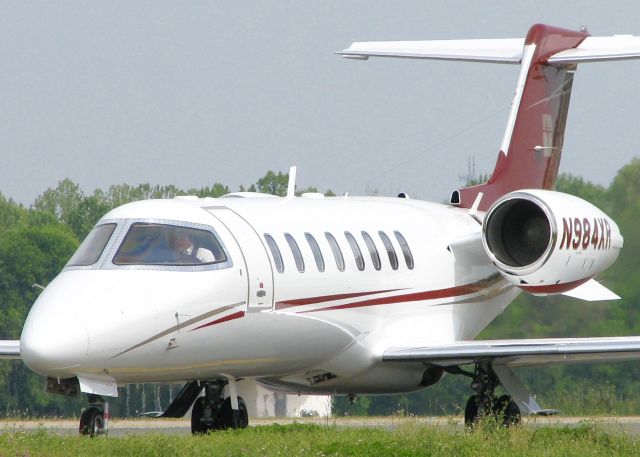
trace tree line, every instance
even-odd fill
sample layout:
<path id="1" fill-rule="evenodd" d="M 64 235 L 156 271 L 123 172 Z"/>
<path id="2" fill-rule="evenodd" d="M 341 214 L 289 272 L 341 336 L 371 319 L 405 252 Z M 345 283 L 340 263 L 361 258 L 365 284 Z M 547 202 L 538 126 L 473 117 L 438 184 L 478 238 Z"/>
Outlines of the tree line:
<path id="1" fill-rule="evenodd" d="M 182 189 L 172 185 L 165 186 L 145 184 L 134 186 L 127 184 L 112 185 L 107 190 L 97 189 L 87 196 L 78 184 L 69 179 L 64 179 L 38 196 L 30 207 L 17 204 L 0 193 L 0 339 L 18 339 L 28 311 L 40 292 L 58 273 L 96 222 L 111 209 L 133 201 L 156 198 L 172 198 L 179 195 L 194 195 L 200 197 L 218 197 L 232 192 L 227 186 L 217 182 L 202 188 Z M 0 361 L 0 416 L 76 416 L 85 403 L 84 398 L 72 399 L 43 393 L 44 379 L 33 373 L 19 361 Z M 169 385 L 136 385 L 121 389 L 119 398 L 111 403 L 111 413 L 116 416 L 136 415 L 145 411 L 166 409 L 177 387 Z M 239 191 L 261 192 L 284 196 L 288 186 L 288 173 L 268 171 L 265 175 L 249 186 L 240 186 Z M 314 186 L 296 190 L 296 194 L 318 191 Z M 325 195 L 334 195 L 329 189 Z"/>
<path id="2" fill-rule="evenodd" d="M 605 302 L 586 302 L 562 296 L 539 297 L 523 294 L 479 335 L 479 339 L 618 336 L 640 335 L 640 205 L 640 159 L 635 159 L 621 169 L 608 187 L 597 185 L 568 174 L 559 175 L 556 185 L 558 191 L 575 195 L 596 205 L 616 221 L 624 237 L 624 246 L 616 263 L 596 278 L 620 296 L 622 300 Z M 519 368 L 517 372 L 543 407 L 557 409 L 566 414 L 640 414 L 640 361 L 600 364 L 588 364 L 527 368 Z M 404 414 L 431 415 L 462 413 L 467 399 L 472 394 L 469 377 L 447 375 L 437 384 L 414 394 L 369 397 L 361 398 L 351 405 L 343 397 L 334 399 L 334 413 L 371 415 Z"/>
<path id="3" fill-rule="evenodd" d="M 172 186 L 137 185 L 119 184 L 85 194 L 77 183 L 67 178 L 42 193 L 29 208 L 16 203 L 0 194 L 0 339 L 18 339 L 28 310 L 43 287 L 54 278 L 98 219 L 111 209 L 131 201 L 152 198 L 171 198 L 177 195 L 196 195 L 200 197 L 218 197 L 231 192 L 228 187 L 220 183 L 197 189 L 182 189 Z M 625 246 L 617 263 L 597 278 L 623 298 L 619 301 L 589 303 L 562 297 L 541 298 L 523 294 L 479 336 L 484 339 L 576 336 L 619 336 L 640 334 L 640 230 L 640 159 L 636 159 L 622 168 L 608 187 L 599 186 L 570 175 L 560 175 L 557 184 L 558 190 L 572 194 L 592 202 L 616 220 L 625 238 Z M 640 413 L 640 403 L 636 394 L 640 389 L 640 362 L 560 366 L 518 370 L 543 407 L 556 408 L 568 413 Z M 338 414 L 424 414 L 435 415 L 461 412 L 470 392 L 468 378 L 447 375 L 439 384 L 417 393 L 404 395 L 362 396 L 351 406 L 343 396 L 334 398 L 334 411 Z M 43 388 L 44 380 L 17 361 L 0 361 L 0 416 L 76 416 L 85 403 L 84 399 L 75 399 L 45 394 Z M 119 398 L 111 404 L 112 414 L 118 416 L 133 415 L 166 407 L 176 391 L 176 386 L 133 385 L 121 389 Z M 288 177 L 286 173 L 269 171 L 255 183 L 238 190 L 286 195 Z M 296 192 L 317 192 L 316 188 L 310 187 Z"/>

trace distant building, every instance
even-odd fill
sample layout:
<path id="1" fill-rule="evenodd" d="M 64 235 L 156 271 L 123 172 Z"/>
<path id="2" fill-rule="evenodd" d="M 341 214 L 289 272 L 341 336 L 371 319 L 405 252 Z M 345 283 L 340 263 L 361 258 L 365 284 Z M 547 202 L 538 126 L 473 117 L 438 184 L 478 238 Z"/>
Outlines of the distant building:
<path id="1" fill-rule="evenodd" d="M 247 407 L 249 416 L 261 418 L 268 417 L 311 417 L 320 416 L 325 417 L 331 415 L 331 396 L 325 395 L 308 395 L 286 394 L 269 390 L 251 379 L 245 379 L 237 382 L 238 395 L 244 399 Z M 182 386 L 178 384 L 129 384 L 122 391 L 124 413 L 125 417 L 136 416 L 143 413 L 155 413 L 160 414 L 173 400 Z M 190 410 L 185 416 L 190 417 Z"/>
<path id="2" fill-rule="evenodd" d="M 286 394 L 278 392 L 274 392 L 263 387 L 252 380 L 243 380 L 238 383 L 238 395 L 243 398 L 247 406 L 249 417 L 288 417 L 323 416 L 331 415 L 331 397 L 324 395 L 308 395 Z"/>

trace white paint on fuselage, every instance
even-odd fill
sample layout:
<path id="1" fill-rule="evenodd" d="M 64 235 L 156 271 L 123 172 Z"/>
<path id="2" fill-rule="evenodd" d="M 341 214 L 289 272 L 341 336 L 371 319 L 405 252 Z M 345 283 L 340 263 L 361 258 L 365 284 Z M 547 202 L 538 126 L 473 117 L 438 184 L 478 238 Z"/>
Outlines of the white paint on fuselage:
<path id="1" fill-rule="evenodd" d="M 479 231 L 481 226 L 462 209 L 406 199 L 336 197 L 332 198 L 242 198 L 155 200 L 127 204 L 110 212 L 102 220 L 125 221 L 151 219 L 208 225 L 218 234 L 233 263 L 229 268 L 203 271 L 166 271 L 120 268 L 108 262 L 118 246 L 107 245 L 106 269 L 65 269 L 46 289 L 31 309 L 22 337 L 23 358 L 32 369 L 45 375 L 62 378 L 86 373 L 120 383 L 222 378 L 226 376 L 261 378 L 273 385 L 300 392 L 383 392 L 417 390 L 424 369 L 422 365 L 392 366 L 381 364 L 382 351 L 395 345 L 442 344 L 475 337 L 518 293 L 500 279 L 479 290 L 421 298 L 420 294 L 466 286 L 496 275 L 491 264 L 461 267 L 447 248 L 450 242 Z M 245 230 L 259 236 L 267 253 L 262 234 L 268 233 L 277 241 L 284 261 L 284 273 L 277 273 L 268 254 L 246 266 L 237 238 L 207 208 L 225 206 L 246 221 Z M 258 312 L 248 312 L 247 299 L 258 261 L 262 272 L 272 272 L 272 306 Z M 365 271 L 359 271 L 344 234 L 346 230 L 355 235 L 365 260 Z M 305 260 L 305 272 L 299 272 L 283 233 L 294 236 Z M 339 271 L 324 232 L 330 232 L 338 242 L 346 264 L 345 271 Z M 319 272 L 304 233 L 312 234 L 321 248 L 326 270 Z M 367 231 L 374 241 L 383 267 L 376 271 L 360 232 Z M 400 231 L 412 250 L 415 267 L 409 270 L 394 233 Z M 400 267 L 394 271 L 378 231 L 386 232 L 394 247 Z M 325 380 L 309 380 L 324 372 L 336 377 Z M 295 301 L 296 306 L 282 307 L 279 303 Z"/>

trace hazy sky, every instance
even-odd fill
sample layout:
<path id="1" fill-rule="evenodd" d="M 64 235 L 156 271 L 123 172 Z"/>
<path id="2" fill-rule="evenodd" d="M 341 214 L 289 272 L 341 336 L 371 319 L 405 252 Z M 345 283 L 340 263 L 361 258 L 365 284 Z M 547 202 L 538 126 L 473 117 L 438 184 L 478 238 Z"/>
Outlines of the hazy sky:
<path id="1" fill-rule="evenodd" d="M 478 172 L 491 172 L 499 148 L 518 72 L 517 66 L 445 62 L 372 59 L 367 62 L 345 60 L 333 54 L 355 41 L 522 37 L 532 23 L 542 22 L 574 29 L 586 24 L 593 35 L 640 34 L 640 3 L 636 1 L 415 1 L 262 1 L 193 2 L 181 1 L 37 2 L 1 0 L 0 5 L 0 193 L 28 205 L 39 194 L 67 176 L 80 184 L 86 193 L 118 183 L 174 184 L 186 188 L 221 182 L 236 190 L 240 184 L 252 184 L 269 169 L 286 171 L 290 165 L 298 165 L 298 184 L 341 192 L 394 194 L 401 190 L 424 199 L 444 201 L 466 172 L 468 157 L 474 156 Z M 607 185 L 620 167 L 640 152 L 640 87 L 638 83 L 640 61 L 581 65 L 576 76 L 561 170 Z"/>

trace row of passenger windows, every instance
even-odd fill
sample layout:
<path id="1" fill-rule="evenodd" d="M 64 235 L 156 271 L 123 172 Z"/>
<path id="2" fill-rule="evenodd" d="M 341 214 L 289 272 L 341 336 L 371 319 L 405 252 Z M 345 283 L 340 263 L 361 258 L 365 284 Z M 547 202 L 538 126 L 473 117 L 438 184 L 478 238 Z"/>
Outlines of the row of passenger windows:
<path id="1" fill-rule="evenodd" d="M 291 251 L 298 272 L 305 272 L 305 261 L 297 241 L 291 234 L 285 232 L 284 237 Z M 362 230 L 361 235 L 371 259 L 372 264 L 375 270 L 380 270 L 382 266 L 380 255 L 373 239 L 368 232 Z M 324 232 L 325 238 L 330 248 L 339 271 L 345 271 L 345 260 L 341 249 L 335 237 L 330 232 Z M 352 233 L 345 231 L 344 235 L 353 255 L 358 270 L 363 271 L 365 267 L 365 259 L 358 243 Z M 325 262 L 319 245 L 314 236 L 307 232 L 304 236 L 311 250 L 317 269 L 321 272 L 325 271 Z M 284 264 L 281 252 L 274 238 L 265 232 L 264 237 L 274 260 L 276 270 L 280 273 L 284 273 Z M 378 235 L 386 251 L 391 268 L 396 271 L 399 267 L 398 257 L 390 239 L 385 232 L 379 230 Z M 394 231 L 395 237 L 401 249 L 407 268 L 414 269 L 414 263 L 412 254 L 406 240 L 400 232 Z"/>

